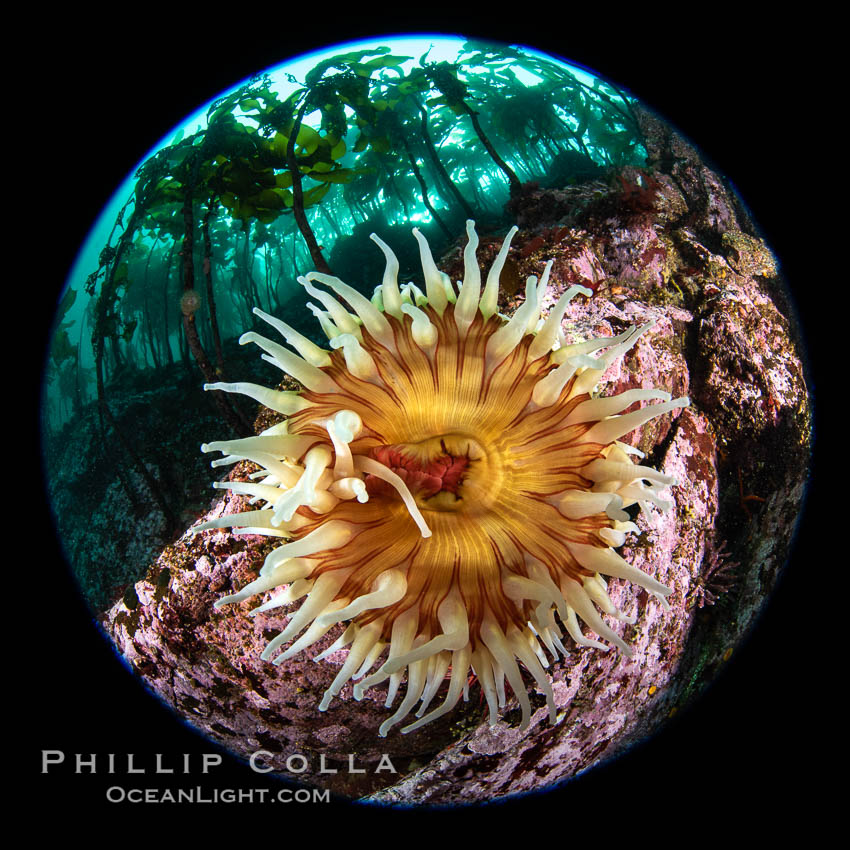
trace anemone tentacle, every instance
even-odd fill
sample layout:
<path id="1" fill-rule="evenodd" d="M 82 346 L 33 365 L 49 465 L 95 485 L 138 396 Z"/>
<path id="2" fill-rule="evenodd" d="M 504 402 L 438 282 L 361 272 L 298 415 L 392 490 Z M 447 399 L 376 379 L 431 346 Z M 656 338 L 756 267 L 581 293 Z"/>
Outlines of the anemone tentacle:
<path id="1" fill-rule="evenodd" d="M 316 643 L 338 622 L 349 625 L 329 651 L 350 646 L 346 660 L 318 707 L 323 712 L 351 679 L 358 701 L 367 689 L 389 679 L 389 708 L 406 676 L 407 688 L 398 709 L 379 728 L 382 736 L 420 706 L 403 732 L 413 731 L 445 714 L 467 695 L 470 669 L 477 675 L 493 724 L 506 701 L 505 679 L 521 706 L 523 729 L 532 715 L 522 668 L 546 696 L 550 719 L 555 720 L 555 701 L 546 668 L 550 657 L 567 656 L 562 628 L 579 645 L 610 648 L 584 635 L 578 621 L 628 655 L 628 645 L 602 618 L 635 622 L 611 602 L 603 575 L 627 579 L 662 600 L 671 590 L 622 559 L 614 550 L 637 528 L 623 509 L 630 506 L 670 508 L 659 492 L 676 483 L 671 477 L 634 462 L 629 449 L 616 441 L 651 419 L 690 403 L 663 390 L 632 390 L 602 399 L 593 390 L 602 372 L 652 326 L 633 327 L 619 336 L 565 345 L 560 323 L 572 297 L 593 294 L 579 286 L 568 289 L 541 323 L 539 315 L 551 267 L 528 279 L 525 301 L 509 320 L 496 314 L 499 278 L 516 227 L 509 232 L 482 288 L 474 223 L 469 221 L 463 280 L 456 291 L 435 264 L 425 237 L 415 229 L 426 288 L 398 284 L 398 260 L 388 245 L 371 235 L 386 258 L 386 271 L 371 301 L 334 276 L 313 272 L 298 280 L 325 309 L 310 305 L 330 343 L 327 352 L 284 323 L 255 310 L 298 354 L 251 331 L 242 337 L 265 350 L 263 357 L 302 382 L 300 393 L 285 393 L 252 384 L 210 384 L 205 388 L 247 394 L 289 418 L 255 437 L 204 444 L 203 450 L 223 453 L 213 466 L 248 459 L 261 467 L 251 480 L 218 485 L 251 496 L 258 509 L 197 525 L 196 531 L 232 526 L 238 531 L 280 536 L 288 541 L 271 553 L 258 579 L 215 604 L 225 606 L 288 584 L 288 589 L 255 612 L 307 597 L 262 655 L 269 660 L 289 641 L 295 641 L 272 660 L 277 664 Z M 427 711 L 447 677 L 447 693 L 440 706 Z M 624 414 L 633 402 L 658 402 Z"/>

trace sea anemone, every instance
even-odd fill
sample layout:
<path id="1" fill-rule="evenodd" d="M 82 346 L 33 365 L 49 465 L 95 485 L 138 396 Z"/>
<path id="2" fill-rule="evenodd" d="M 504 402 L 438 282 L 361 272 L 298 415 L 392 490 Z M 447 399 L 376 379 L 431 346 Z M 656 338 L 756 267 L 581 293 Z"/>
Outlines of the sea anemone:
<path id="1" fill-rule="evenodd" d="M 297 280 L 320 305 L 308 304 L 330 342 L 326 351 L 285 323 L 255 308 L 254 313 L 274 328 L 298 354 L 252 331 L 240 338 L 264 349 L 262 357 L 304 385 L 300 392 L 279 391 L 249 383 L 214 383 L 204 388 L 245 394 L 288 418 L 257 436 L 204 444 L 201 450 L 223 452 L 215 467 L 247 459 L 261 467 L 248 481 L 218 481 L 214 486 L 248 496 L 260 509 L 221 517 L 197 526 L 194 531 L 224 527 L 288 540 L 269 554 L 256 580 L 215 604 L 217 608 L 288 584 L 253 614 L 306 598 L 261 656 L 267 660 L 293 639 L 273 660 L 276 665 L 314 644 L 339 622 L 349 625 L 316 660 L 349 646 L 346 659 L 318 707 L 323 712 L 350 679 L 358 701 L 369 687 L 389 679 L 386 707 L 391 707 L 406 673 L 406 693 L 398 708 L 378 729 L 382 737 L 420 704 L 407 733 L 446 714 L 465 696 L 472 669 L 487 701 L 491 725 L 505 704 L 505 678 L 520 704 L 524 729 L 532 713 L 522 666 L 546 696 L 551 721 L 555 720 L 554 692 L 544 667 L 566 651 L 561 626 L 580 646 L 609 647 L 584 635 L 578 620 L 629 656 L 629 647 L 601 616 L 635 622 L 612 603 L 604 576 L 629 580 L 663 601 L 671 590 L 624 560 L 614 551 L 636 527 L 624 509 L 632 505 L 671 507 L 658 493 L 675 479 L 631 460 L 638 451 L 617 441 L 652 418 L 690 403 L 658 389 L 633 389 L 612 397 L 596 397 L 594 387 L 607 367 L 636 343 L 652 322 L 614 336 L 568 344 L 560 325 L 571 298 L 591 290 L 572 285 L 543 319 L 539 319 L 552 263 L 527 280 L 524 302 L 510 319 L 496 313 L 499 279 L 516 227 L 507 234 L 482 290 L 474 223 L 469 221 L 463 279 L 457 290 L 436 266 L 425 238 L 416 228 L 426 291 L 411 283 L 399 287 L 397 256 L 374 233 L 371 237 L 387 258 L 384 276 L 371 301 L 336 277 L 314 271 Z M 426 711 L 447 677 L 448 691 L 438 708 Z M 624 414 L 636 402 L 651 399 L 661 402 Z"/>

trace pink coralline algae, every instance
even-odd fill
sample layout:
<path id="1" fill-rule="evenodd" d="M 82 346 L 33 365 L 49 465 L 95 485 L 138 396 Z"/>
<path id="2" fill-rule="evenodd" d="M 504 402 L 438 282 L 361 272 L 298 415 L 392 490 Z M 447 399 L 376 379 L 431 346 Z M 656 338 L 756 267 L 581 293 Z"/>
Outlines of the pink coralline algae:
<path id="1" fill-rule="evenodd" d="M 622 439 L 646 454 L 651 465 L 678 479 L 672 511 L 637 517 L 638 530 L 619 551 L 626 560 L 672 589 L 669 608 L 637 586 L 612 578 L 607 589 L 613 604 L 637 620 L 621 630 L 634 656 L 571 645 L 568 657 L 550 665 L 557 714 L 551 725 L 544 697 L 530 686 L 533 713 L 528 728 L 519 730 L 519 708 L 510 708 L 492 728 L 474 687 L 469 701 L 416 733 L 375 736 L 385 715 L 386 686 L 372 687 L 356 702 L 349 683 L 325 714 L 315 708 L 347 655 L 344 649 L 318 664 L 298 656 L 276 666 L 259 659 L 264 646 L 287 623 L 289 608 L 248 617 L 249 602 L 216 611 L 214 601 L 253 580 L 271 546 L 266 537 L 234 536 L 226 529 L 194 536 L 188 532 L 162 553 L 142 580 L 104 615 L 104 624 L 128 662 L 165 701 L 210 737 L 244 758 L 261 748 L 281 772 L 289 753 L 304 753 L 311 767 L 299 780 L 344 794 L 387 803 L 441 804 L 487 800 L 540 788 L 568 778 L 626 749 L 686 705 L 712 678 L 755 619 L 785 562 L 801 503 L 810 448 L 810 410 L 801 361 L 773 258 L 722 182 L 686 143 L 641 111 L 651 180 L 624 171 L 620 179 L 557 190 L 532 189 L 515 205 L 520 228 L 505 267 L 520 277 L 539 273 L 543 260 L 553 259 L 554 299 L 580 278 L 593 282 L 594 296 L 573 301 L 562 325 L 568 341 L 618 334 L 631 325 L 655 323 L 626 356 L 611 365 L 601 380 L 600 395 L 660 386 L 675 396 L 690 395 L 692 406 L 661 417 Z M 243 496 L 222 495 L 198 522 L 246 509 Z M 353 752 L 367 773 L 320 773 L 319 764 L 344 764 Z M 370 770 L 388 753 L 398 774 Z M 522 299 L 517 294 L 499 304 L 508 315 Z M 317 645 L 320 652 L 338 636 L 334 629 Z M 244 478 L 251 470 L 239 463 L 231 477 Z M 448 273 L 460 252 L 456 247 L 445 260 Z M 635 190 L 624 199 L 624 186 L 642 186 L 637 204 Z M 453 469 L 428 470 L 442 481 Z M 735 563 L 734 582 L 720 579 Z"/>

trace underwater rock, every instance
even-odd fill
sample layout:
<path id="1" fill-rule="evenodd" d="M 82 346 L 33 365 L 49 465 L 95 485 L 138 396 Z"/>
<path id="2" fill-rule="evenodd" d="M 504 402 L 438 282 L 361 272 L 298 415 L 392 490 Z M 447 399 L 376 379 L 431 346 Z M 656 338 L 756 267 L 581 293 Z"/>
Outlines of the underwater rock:
<path id="1" fill-rule="evenodd" d="M 657 727 L 679 703 L 680 662 L 685 654 L 693 617 L 686 605 L 691 579 L 683 565 L 702 561 L 705 528 L 710 528 L 717 512 L 716 479 L 708 478 L 681 477 L 685 491 L 675 496 L 680 507 L 689 504 L 694 516 L 685 523 L 666 515 L 634 543 L 627 543 L 620 551 L 624 558 L 674 588 L 668 613 L 643 591 L 635 596 L 620 582 L 611 592 L 612 601 L 630 611 L 640 610 L 640 620 L 625 633 L 634 650 L 634 658 L 577 647 L 565 663 L 554 665 L 553 674 L 558 719 L 554 728 L 547 723 L 542 699 L 529 727 L 523 734 L 503 723 L 491 728 L 482 723 L 471 734 L 446 748 L 433 762 L 369 799 L 381 803 L 416 802 L 431 804 L 467 802 L 538 789 L 569 777 L 617 754 Z M 708 447 L 701 439 L 709 430 L 704 416 L 686 409 L 676 422 L 676 437 L 663 456 L 663 468 L 681 476 L 694 453 L 701 453 Z"/>
<path id="2" fill-rule="evenodd" d="M 239 612 L 215 611 L 212 603 L 224 593 L 253 579 L 273 544 L 262 536 L 235 536 L 223 529 L 201 535 L 186 534 L 163 552 L 144 580 L 136 585 L 132 610 L 123 599 L 108 612 L 104 624 L 129 663 L 168 704 L 222 745 L 246 758 L 261 748 L 273 755 L 265 760 L 280 771 L 291 752 L 312 754 L 311 770 L 300 778 L 340 793 L 363 796 L 401 778 L 390 774 L 319 774 L 321 755 L 327 765 L 341 763 L 353 751 L 362 765 L 377 765 L 385 753 L 403 776 L 407 766 L 441 750 L 450 761 L 457 747 L 471 753 L 492 755 L 513 747 L 517 755 L 551 733 L 543 698 L 532 691 L 533 716 L 528 731 L 517 731 L 519 709 L 510 709 L 494 728 L 488 726 L 477 688 L 470 688 L 470 699 L 437 722 L 406 736 L 395 731 L 383 740 L 375 734 L 385 715 L 386 686 L 373 687 L 356 703 L 349 684 L 324 715 L 315 708 L 346 656 L 344 650 L 317 664 L 300 655 L 276 667 L 259 659 L 266 641 L 284 627 L 287 615 L 279 610 L 248 618 L 252 602 L 241 603 Z M 674 589 L 669 613 L 642 589 L 612 578 L 608 589 L 613 603 L 639 620 L 625 635 L 635 654 L 629 661 L 618 653 L 573 646 L 568 662 L 553 665 L 559 729 L 572 729 L 578 737 L 573 756 L 561 765 L 572 773 L 587 766 L 589 753 L 597 757 L 641 715 L 649 687 L 661 688 L 669 681 L 686 639 L 690 614 L 684 609 L 689 579 L 674 566 L 673 551 L 694 562 L 701 557 L 702 535 L 684 541 L 673 511 L 628 546 L 628 560 Z M 614 363 L 603 377 L 603 386 L 620 391 L 654 383 L 687 389 L 687 365 L 676 344 L 674 324 L 665 310 L 631 302 L 622 306 L 595 300 L 570 309 L 569 332 L 580 336 L 586 327 L 611 336 L 627 325 L 658 321 L 622 363 Z M 716 488 L 682 474 L 675 498 L 691 506 L 698 523 L 710 525 L 716 511 Z M 229 494 L 219 498 L 201 522 L 248 508 L 243 497 Z M 679 474 L 679 454 L 688 454 L 688 442 L 678 439 L 659 459 Z M 328 634 L 310 655 L 318 654 L 339 635 L 341 625 Z M 463 799 L 474 799 L 480 788 L 460 781 Z M 584 709 L 591 704 L 606 721 L 590 724 Z M 532 786 L 530 778 L 498 793 L 508 793 Z M 667 434 L 664 430 L 653 432 L 653 444 L 660 444 Z M 231 472 L 236 479 L 246 476 L 242 463 Z M 544 783 L 549 771 L 531 773 Z"/>
<path id="3" fill-rule="evenodd" d="M 623 439 L 648 454 L 648 463 L 678 478 L 674 511 L 636 519 L 641 531 L 620 550 L 628 561 L 673 588 L 668 612 L 642 589 L 612 578 L 608 590 L 614 604 L 639 618 L 624 634 L 635 657 L 569 644 L 569 658 L 551 664 L 558 721 L 550 726 L 543 696 L 532 691 L 533 716 L 527 730 L 518 730 L 519 709 L 511 708 L 490 728 L 478 689 L 444 718 L 410 734 L 378 738 L 375 731 L 386 717 L 384 685 L 372 688 L 357 702 L 348 683 L 325 714 L 315 708 L 346 656 L 343 650 L 316 664 L 300 655 L 277 666 L 259 660 L 263 647 L 286 623 L 285 608 L 249 618 L 247 601 L 231 612 L 214 610 L 215 599 L 254 578 L 272 544 L 265 537 L 233 536 L 226 530 L 194 536 L 187 533 L 161 553 L 144 578 L 103 616 L 103 624 L 133 669 L 175 710 L 227 749 L 246 758 L 261 748 L 272 767 L 282 771 L 288 753 L 303 753 L 311 763 L 299 781 L 379 802 L 441 804 L 478 801 L 548 786 L 627 749 L 693 700 L 716 673 L 759 613 L 785 561 L 803 496 L 810 444 L 810 409 L 794 327 L 778 283 L 776 263 L 731 192 L 686 143 L 641 114 L 655 173 L 626 169 L 614 181 L 561 190 L 532 189 L 536 215 L 526 214 L 505 268 L 520 279 L 539 271 L 543 260 L 555 259 L 546 310 L 571 283 L 592 286 L 594 297 L 576 299 L 567 310 L 563 326 L 569 342 L 593 335 L 613 335 L 652 318 L 656 326 L 602 376 L 601 395 L 657 385 L 694 401 L 674 419 L 667 415 Z M 735 582 L 723 587 L 716 606 L 701 608 L 693 603 L 724 544 L 738 565 Z M 245 509 L 243 497 L 225 494 L 197 522 Z M 366 774 L 321 773 L 319 768 L 343 765 L 353 752 Z M 441 266 L 454 275 L 461 249 L 450 248 Z M 507 294 L 500 303 L 501 312 L 512 314 L 522 296 Z M 386 753 L 399 773 L 373 771 Z M 338 626 L 316 646 L 319 652 L 336 639 Z M 486 236 L 480 261 L 488 263 Z M 231 475 L 246 475 L 241 463 Z"/>
<path id="4" fill-rule="evenodd" d="M 219 421 L 206 404 L 203 390 L 181 363 L 136 375 L 110 394 L 110 406 L 118 424 L 125 432 L 134 434 L 136 451 L 145 458 L 147 471 L 167 488 L 169 504 L 179 518 L 179 526 L 173 527 L 152 498 L 146 483 L 134 466 L 118 464 L 119 453 L 105 437 L 96 402 L 86 406 L 63 427 L 61 438 L 50 442 L 48 462 L 53 473 L 45 479 L 59 536 L 76 569 L 76 577 L 84 597 L 95 611 L 107 607 L 142 575 L 153 557 L 208 503 L 209 469 L 195 454 L 185 453 L 185 445 L 197 445 Z M 193 416 L 177 417 L 166 427 L 162 420 L 162 410 L 191 409 Z M 237 361 L 242 374 L 251 374 L 256 367 L 256 357 L 246 362 Z M 239 357 L 241 347 L 235 344 L 232 359 Z"/>
<path id="5" fill-rule="evenodd" d="M 542 695 L 532 693 L 533 716 L 528 730 L 518 731 L 516 708 L 489 728 L 477 688 L 448 716 L 412 734 L 378 738 L 375 731 L 386 716 L 383 687 L 372 688 L 356 703 L 349 684 L 325 714 L 315 708 L 345 657 L 344 650 L 317 664 L 298 656 L 276 667 L 259 659 L 266 641 L 287 622 L 280 610 L 248 618 L 248 602 L 232 613 L 215 611 L 212 604 L 224 591 L 253 579 L 271 545 L 265 538 L 228 534 L 184 535 L 158 557 L 128 605 L 128 596 L 105 613 L 104 624 L 129 663 L 168 704 L 231 751 L 245 757 L 262 748 L 273 768 L 282 770 L 288 753 L 306 753 L 312 764 L 301 780 L 344 794 L 385 802 L 445 803 L 480 800 L 542 787 L 569 777 L 626 748 L 691 700 L 724 662 L 761 607 L 784 562 L 802 496 L 805 463 L 768 464 L 771 440 L 792 441 L 803 459 L 808 451 L 808 401 L 792 328 L 772 295 L 769 275 L 776 273 L 769 252 L 754 234 L 743 234 L 730 216 L 711 215 L 715 226 L 733 225 L 710 242 L 729 252 L 715 255 L 690 227 L 662 227 L 651 212 L 618 220 L 549 221 L 519 235 L 511 255 L 522 275 L 544 256 L 555 259 L 553 300 L 585 269 L 599 270 L 595 296 L 571 303 L 564 324 L 568 339 L 620 333 L 627 326 L 654 319 L 656 327 L 602 377 L 603 396 L 638 387 L 663 386 L 676 395 L 689 393 L 696 403 L 673 420 L 668 416 L 641 429 L 639 447 L 656 466 L 679 478 L 675 511 L 637 520 L 642 532 L 622 549 L 624 558 L 673 588 L 670 612 L 640 589 L 612 579 L 608 589 L 613 603 L 640 618 L 625 634 L 635 657 L 570 645 L 569 659 L 550 665 L 559 720 L 550 727 Z M 691 603 L 715 540 L 719 515 L 735 516 L 735 523 L 723 530 L 740 567 L 740 580 L 727 594 L 735 600 L 703 611 Z M 320 756 L 329 767 L 343 762 L 353 752 L 361 764 L 375 766 L 386 752 L 399 773 L 320 773 Z M 240 496 L 224 495 L 200 521 L 245 509 Z M 717 200 L 703 209 L 733 209 L 719 178 L 700 167 Z M 665 246 L 663 269 L 646 245 L 654 241 Z M 334 629 L 317 647 L 320 652 L 338 636 Z M 698 653 L 701 672 L 695 681 L 690 675 Z M 517 304 L 514 297 L 500 306 L 509 314 Z"/>

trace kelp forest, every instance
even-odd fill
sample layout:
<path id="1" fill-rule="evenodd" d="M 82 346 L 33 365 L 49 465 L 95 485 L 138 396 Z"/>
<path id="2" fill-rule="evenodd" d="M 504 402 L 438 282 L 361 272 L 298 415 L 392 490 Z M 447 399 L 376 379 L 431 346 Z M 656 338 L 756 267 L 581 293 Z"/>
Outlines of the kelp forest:
<path id="1" fill-rule="evenodd" d="M 318 343 L 319 323 L 295 278 L 314 269 L 337 276 L 369 296 L 381 279 L 385 259 L 368 237 L 374 232 L 393 248 L 408 279 L 415 281 L 419 250 L 409 228 L 419 226 L 438 258 L 463 236 L 465 219 L 475 219 L 479 233 L 503 234 L 517 220 L 516 207 L 524 195 L 534 190 L 611 184 L 625 166 L 644 166 L 646 154 L 630 96 L 613 85 L 522 48 L 467 42 L 451 61 L 397 54 L 386 45 L 340 53 L 318 61 L 302 80 L 289 73 L 259 75 L 212 104 L 194 133 L 185 128 L 143 163 L 100 251 L 97 266 L 69 283 L 59 304 L 45 380 L 43 423 L 47 478 L 62 538 L 69 542 L 71 562 L 91 564 L 79 581 L 93 605 L 105 604 L 125 578 L 98 578 L 98 561 L 120 559 L 130 572 L 154 542 L 165 542 L 208 500 L 209 468 L 197 449 L 203 437 L 252 434 L 256 405 L 226 393 L 203 393 L 203 383 L 226 380 L 277 381 L 264 364 L 238 344 L 238 337 L 258 324 L 253 307 L 278 316 Z M 149 539 L 114 540 L 123 521 L 129 527 L 147 526 Z M 84 512 L 85 530 L 71 530 Z"/>

